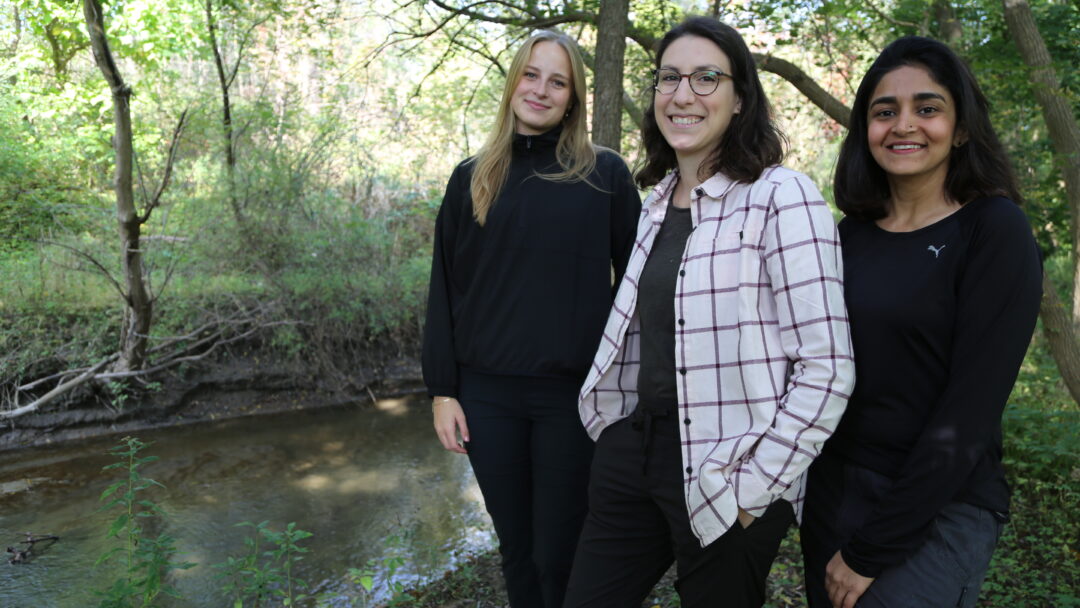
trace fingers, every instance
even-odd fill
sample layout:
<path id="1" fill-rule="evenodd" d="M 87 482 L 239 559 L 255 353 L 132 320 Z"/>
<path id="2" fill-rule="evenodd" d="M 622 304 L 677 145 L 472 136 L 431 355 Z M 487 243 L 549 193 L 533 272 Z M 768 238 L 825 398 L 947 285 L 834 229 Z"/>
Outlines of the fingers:
<path id="1" fill-rule="evenodd" d="M 454 399 L 439 397 L 433 405 L 433 411 L 434 425 L 437 436 L 444 449 L 456 453 L 465 454 L 466 450 L 458 441 L 459 430 L 464 441 L 468 441 L 468 432 L 464 414 L 458 401 Z"/>
<path id="2" fill-rule="evenodd" d="M 458 415 L 455 420 L 461 437 L 464 443 L 468 443 L 470 440 L 470 436 L 466 419 L 463 412 L 459 407 Z M 464 449 L 462 451 L 464 454 Z"/>

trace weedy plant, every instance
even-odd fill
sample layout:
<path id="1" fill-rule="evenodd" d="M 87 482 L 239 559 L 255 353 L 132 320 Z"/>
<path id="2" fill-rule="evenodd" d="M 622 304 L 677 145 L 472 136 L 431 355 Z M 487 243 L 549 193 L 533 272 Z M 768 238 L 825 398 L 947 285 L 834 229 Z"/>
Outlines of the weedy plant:
<path id="1" fill-rule="evenodd" d="M 405 583 L 401 580 L 403 575 L 407 575 L 411 560 L 406 556 L 410 551 L 414 530 L 404 530 L 387 537 L 383 542 L 385 554 L 381 557 L 370 558 L 362 568 L 348 568 L 348 577 L 353 584 L 360 587 L 360 596 L 352 599 L 348 606 L 363 608 L 373 605 L 382 597 L 386 598 L 385 605 L 389 607 L 397 607 L 414 605 L 414 597 Z M 329 606 L 325 601 L 320 606 Z"/>
<path id="2" fill-rule="evenodd" d="M 295 606 L 297 602 L 307 599 L 307 594 L 296 592 L 308 587 L 306 582 L 293 576 L 293 567 L 303 559 L 302 554 L 309 551 L 297 543 L 313 535 L 309 532 L 296 528 L 295 522 L 289 523 L 283 532 L 276 532 L 268 528 L 268 521 L 258 523 L 242 522 L 236 526 L 252 528 L 252 534 L 243 540 L 249 551 L 240 558 L 228 557 L 226 561 L 215 565 L 220 571 L 218 577 L 226 580 L 223 590 L 231 596 L 233 608 L 268 606 L 280 599 L 282 606 Z"/>
<path id="3" fill-rule="evenodd" d="M 159 595 L 179 597 L 178 592 L 166 582 L 170 571 L 193 567 L 191 563 L 174 561 L 176 551 L 173 537 L 163 533 L 155 537 L 149 536 L 148 527 L 163 522 L 167 515 L 156 503 L 144 497 L 145 491 L 153 487 L 165 487 L 156 481 L 143 476 L 139 469 L 158 458 L 138 455 L 149 445 L 134 437 L 126 437 L 109 451 L 118 460 L 102 469 L 106 471 L 120 471 L 124 476 L 103 491 L 99 501 L 105 502 L 101 510 L 118 510 L 118 514 L 109 527 L 106 538 L 117 539 L 118 545 L 101 555 L 96 563 L 119 562 L 121 574 L 107 589 L 95 593 L 102 599 L 98 608 L 122 608 L 152 606 Z"/>

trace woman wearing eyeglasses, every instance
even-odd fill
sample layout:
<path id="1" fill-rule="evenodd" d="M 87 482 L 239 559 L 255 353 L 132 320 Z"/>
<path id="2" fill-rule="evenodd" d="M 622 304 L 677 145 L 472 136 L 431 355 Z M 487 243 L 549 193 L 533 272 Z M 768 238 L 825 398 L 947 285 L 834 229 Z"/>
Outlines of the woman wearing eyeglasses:
<path id="1" fill-rule="evenodd" d="M 495 125 L 482 150 L 453 170 L 436 222 L 433 263 L 423 349 L 423 374 L 433 405 L 434 425 L 441 444 L 450 452 L 467 453 L 499 539 L 503 571 L 511 607 L 560 607 L 574 549 L 586 509 L 586 488 L 593 445 L 579 422 L 576 407 L 578 392 L 600 338 L 612 297 L 612 269 L 620 279 L 626 264 L 642 202 L 619 155 L 592 145 L 586 131 L 586 89 L 583 63 L 575 42 L 562 34 L 542 31 L 525 42 L 511 63 Z"/>
<path id="2" fill-rule="evenodd" d="M 647 158 L 636 178 L 640 187 L 653 187 L 638 225 L 637 239 L 578 407 L 587 430 L 597 443 L 589 485 L 589 511 L 574 562 L 565 606 L 637 607 L 674 560 L 678 569 L 677 589 L 684 607 L 761 606 L 769 567 L 802 499 L 804 472 L 840 419 L 854 376 L 842 289 L 839 241 L 831 214 L 817 188 L 804 175 L 781 167 L 782 137 L 773 122 L 749 49 L 735 30 L 710 18 L 691 18 L 667 33 L 658 45 L 655 88 L 642 135 Z"/>

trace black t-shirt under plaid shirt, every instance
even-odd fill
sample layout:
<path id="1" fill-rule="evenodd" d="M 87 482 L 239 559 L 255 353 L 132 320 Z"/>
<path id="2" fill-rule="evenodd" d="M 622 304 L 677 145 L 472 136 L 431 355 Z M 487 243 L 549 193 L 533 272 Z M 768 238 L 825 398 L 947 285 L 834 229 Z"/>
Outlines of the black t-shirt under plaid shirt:
<path id="1" fill-rule="evenodd" d="M 679 268 L 687 240 L 692 228 L 690 209 L 674 207 L 669 200 L 665 218 L 640 276 L 638 309 L 641 323 L 641 369 L 638 382 L 639 404 L 643 409 L 654 412 L 666 412 L 674 409 L 677 404 L 675 353 L 675 331 L 676 323 L 674 301 Z"/>

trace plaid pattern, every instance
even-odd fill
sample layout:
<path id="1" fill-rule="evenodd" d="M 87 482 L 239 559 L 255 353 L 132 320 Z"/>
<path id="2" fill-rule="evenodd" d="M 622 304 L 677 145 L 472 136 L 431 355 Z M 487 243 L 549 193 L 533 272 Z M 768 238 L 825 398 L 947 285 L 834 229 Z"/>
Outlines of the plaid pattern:
<path id="1" fill-rule="evenodd" d="M 693 191 L 691 206 L 693 228 L 680 264 L 675 298 L 678 407 L 685 469 L 685 497 L 693 531 L 705 546 L 720 536 L 736 521 L 738 506 L 758 517 L 777 497 L 789 500 L 801 517 L 804 473 L 840 420 L 854 383 L 854 366 L 842 285 L 842 263 L 839 239 L 832 216 L 819 191 L 805 175 L 782 167 L 771 167 L 754 183 L 735 183 L 718 173 Z M 586 429 L 595 441 L 605 427 L 630 414 L 637 405 L 640 323 L 635 313 L 639 277 L 667 210 L 666 201 L 676 179 L 674 172 L 659 183 L 644 203 L 635 246 L 606 325 L 604 336 L 581 392 L 579 408 Z"/>

